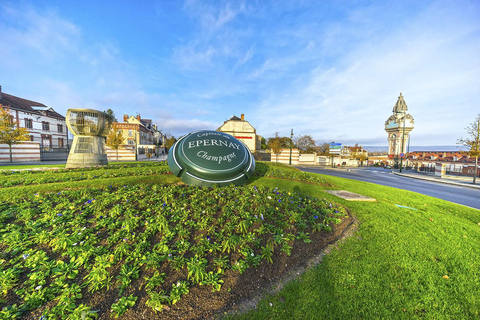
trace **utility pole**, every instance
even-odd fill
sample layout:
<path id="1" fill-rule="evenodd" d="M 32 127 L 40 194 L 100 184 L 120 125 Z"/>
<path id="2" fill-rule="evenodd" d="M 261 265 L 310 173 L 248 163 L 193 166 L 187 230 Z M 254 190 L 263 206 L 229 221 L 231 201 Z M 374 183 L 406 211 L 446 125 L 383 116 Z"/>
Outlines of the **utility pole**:
<path id="1" fill-rule="evenodd" d="M 293 127 L 291 130 L 291 137 L 290 146 L 290 150 L 289 165 L 293 164 L 292 163 L 292 155 L 293 139 L 294 134 L 293 131 Z"/>

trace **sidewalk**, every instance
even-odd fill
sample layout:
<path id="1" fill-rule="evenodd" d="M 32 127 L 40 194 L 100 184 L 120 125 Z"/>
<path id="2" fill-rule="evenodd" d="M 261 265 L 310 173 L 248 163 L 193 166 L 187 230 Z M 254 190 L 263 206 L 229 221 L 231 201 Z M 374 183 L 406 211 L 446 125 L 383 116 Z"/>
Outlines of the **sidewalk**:
<path id="1" fill-rule="evenodd" d="M 49 165 L 65 165 L 67 161 L 65 160 L 61 160 L 57 161 L 46 161 L 24 162 L 0 162 L 0 171 L 2 166 L 14 166 L 31 165 L 35 165 L 39 167 L 40 169 L 42 166 Z M 137 162 L 143 162 L 147 161 L 149 162 L 162 161 L 166 161 L 167 159 L 167 154 L 163 154 L 158 157 L 159 158 L 155 157 L 138 159 Z M 127 161 L 118 161 L 120 162 L 113 161 L 109 161 L 109 163 L 114 164 L 120 164 L 123 162 L 135 162 L 135 160 Z"/>
<path id="2" fill-rule="evenodd" d="M 473 177 L 458 176 L 450 175 L 446 175 L 442 177 L 439 177 L 432 174 L 427 174 L 408 171 L 400 173 L 400 172 L 392 170 L 391 172 L 398 175 L 411 178 L 424 180 L 431 181 L 448 184 L 461 186 L 466 187 L 475 188 L 480 190 L 480 178 L 477 178 L 477 182 L 474 186 L 473 181 Z"/>

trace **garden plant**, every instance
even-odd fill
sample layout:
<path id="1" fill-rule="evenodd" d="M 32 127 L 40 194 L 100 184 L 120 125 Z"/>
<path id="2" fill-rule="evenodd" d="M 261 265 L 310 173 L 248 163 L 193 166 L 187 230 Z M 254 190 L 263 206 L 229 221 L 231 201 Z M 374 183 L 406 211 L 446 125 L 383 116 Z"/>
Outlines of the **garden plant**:
<path id="1" fill-rule="evenodd" d="M 0 319 L 196 319 L 200 318 L 267 319 L 479 319 L 480 312 L 480 211 L 411 192 L 357 181 L 302 172 L 289 166 L 259 162 L 252 180 L 243 187 L 203 188 L 187 186 L 171 174 L 164 163 L 116 164 L 101 168 L 66 170 L 60 168 L 38 171 L 25 166 L 0 172 Z M 376 202 L 350 202 L 326 193 L 327 189 L 346 190 L 374 198 Z M 352 236 L 339 241 L 346 233 Z"/>
<path id="2" fill-rule="evenodd" d="M 231 296 L 235 281 L 247 273 L 251 276 L 259 266 L 274 265 L 291 256 L 297 243 L 310 244 L 316 235 L 328 233 L 348 215 L 345 208 L 330 201 L 267 185 L 256 185 L 255 181 L 243 187 L 205 188 L 186 186 L 171 175 L 165 163 L 145 163 L 82 169 L 59 169 L 44 171 L 1 171 L 0 176 L 0 248 L 2 252 L 0 259 L 1 319 L 27 318 L 50 319 L 138 318 L 140 314 L 152 318 L 159 317 L 166 318 L 207 316 L 226 308 L 229 302 L 219 299 L 221 307 L 209 309 L 209 299 L 200 300 L 202 307 L 200 311 L 184 310 L 194 297 Z M 328 181 L 318 176 L 283 167 L 261 164 L 255 178 L 268 177 L 277 181 L 293 181 L 319 187 L 332 186 Z"/>

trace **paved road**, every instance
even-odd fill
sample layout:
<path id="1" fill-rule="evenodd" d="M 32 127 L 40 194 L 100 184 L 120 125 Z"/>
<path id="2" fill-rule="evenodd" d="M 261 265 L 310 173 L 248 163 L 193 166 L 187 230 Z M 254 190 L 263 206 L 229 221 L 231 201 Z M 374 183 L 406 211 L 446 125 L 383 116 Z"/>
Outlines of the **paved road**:
<path id="1" fill-rule="evenodd" d="M 348 171 L 339 169 L 324 169 L 320 167 L 299 167 L 300 170 L 311 172 L 363 181 L 397 188 L 411 191 L 441 199 L 478 209 L 480 209 L 480 189 L 475 189 L 461 186 L 444 184 L 436 182 L 421 180 L 395 175 L 389 170 L 378 168 L 353 168 Z"/>

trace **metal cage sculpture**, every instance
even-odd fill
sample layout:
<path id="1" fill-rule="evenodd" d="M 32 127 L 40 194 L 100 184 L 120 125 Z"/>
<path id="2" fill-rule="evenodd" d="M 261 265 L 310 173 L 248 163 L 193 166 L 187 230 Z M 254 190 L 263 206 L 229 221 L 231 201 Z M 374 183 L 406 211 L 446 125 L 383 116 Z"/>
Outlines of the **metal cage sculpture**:
<path id="1" fill-rule="evenodd" d="M 76 168 L 93 166 L 108 165 L 105 143 L 106 137 L 111 127 L 113 120 L 113 116 L 97 110 L 89 109 L 67 109 L 66 122 L 69 129 L 74 135 L 74 139 L 72 145 L 68 158 L 66 168 Z"/>

